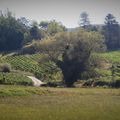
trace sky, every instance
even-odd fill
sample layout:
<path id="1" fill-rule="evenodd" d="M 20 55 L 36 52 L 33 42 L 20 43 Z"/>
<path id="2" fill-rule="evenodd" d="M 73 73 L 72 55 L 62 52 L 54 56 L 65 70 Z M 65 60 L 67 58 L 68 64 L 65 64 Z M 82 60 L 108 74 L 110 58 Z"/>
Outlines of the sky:
<path id="1" fill-rule="evenodd" d="M 54 19 L 58 21 L 64 23 L 62 24 L 69 28 L 73 28 L 78 26 L 79 17 L 82 12 L 86 11 L 89 15 L 90 22 L 93 24 L 103 24 L 104 22 L 105 17 L 108 13 L 112 13 L 116 18 L 116 19 L 120 24 L 120 12 L 119 14 L 120 8 L 120 0 L 0 0 L 0 10 L 4 11 L 7 8 L 14 13 L 16 17 L 26 17 L 26 18 L 31 20 L 35 20 L 38 22 L 42 21 L 43 20 L 52 20 Z"/>

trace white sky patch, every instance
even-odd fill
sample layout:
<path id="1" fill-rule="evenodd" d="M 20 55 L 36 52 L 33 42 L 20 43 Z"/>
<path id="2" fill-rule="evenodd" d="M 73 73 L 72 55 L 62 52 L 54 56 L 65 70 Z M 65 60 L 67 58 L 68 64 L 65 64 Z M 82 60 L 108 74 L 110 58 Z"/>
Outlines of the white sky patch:
<path id="1" fill-rule="evenodd" d="M 91 23 L 96 24 L 103 24 L 105 16 L 109 13 L 112 13 L 116 18 L 119 23 L 120 21 L 120 16 L 119 12 L 120 0 L 0 0 L 0 10 L 4 10 L 7 8 L 9 8 L 9 10 L 16 14 L 17 17 L 25 17 L 32 20 L 36 20 L 39 22 L 43 20 L 49 20 L 56 19 L 56 20 L 61 22 L 67 27 L 77 27 L 78 25 L 79 17 L 81 12 L 86 11 L 89 15 L 89 16 Z"/>

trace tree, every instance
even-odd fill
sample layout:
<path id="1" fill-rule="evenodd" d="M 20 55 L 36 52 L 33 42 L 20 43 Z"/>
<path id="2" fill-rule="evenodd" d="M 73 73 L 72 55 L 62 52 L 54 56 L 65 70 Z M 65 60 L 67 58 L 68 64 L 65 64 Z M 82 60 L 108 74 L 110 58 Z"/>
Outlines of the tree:
<path id="1" fill-rule="evenodd" d="M 33 26 L 30 30 L 30 32 L 31 38 L 36 40 L 41 39 L 40 37 L 39 30 L 37 26 Z"/>
<path id="2" fill-rule="evenodd" d="M 86 12 L 82 12 L 80 16 L 80 20 L 79 25 L 85 29 L 87 30 L 90 25 L 89 16 Z"/>
<path id="3" fill-rule="evenodd" d="M 24 44 L 23 42 L 24 45 L 27 44 L 27 43 L 32 41 L 30 33 L 30 21 L 24 17 L 20 17 L 22 18 L 18 18 L 17 21 L 21 24 L 23 33 L 24 33 Z"/>
<path id="4" fill-rule="evenodd" d="M 47 29 L 48 27 L 49 22 L 47 21 L 41 21 L 39 25 L 42 29 Z"/>
<path id="5" fill-rule="evenodd" d="M 33 39 L 36 40 L 40 40 L 46 36 L 46 28 L 44 28 L 45 26 L 44 22 L 41 22 L 39 26 L 38 23 L 35 21 L 34 21 L 31 26 L 32 26 L 30 30 L 30 34 L 33 41 Z M 39 28 L 40 25 L 41 28 Z"/>
<path id="6" fill-rule="evenodd" d="M 0 51 L 4 51 L 15 50 L 21 48 L 23 44 L 24 38 L 24 32 L 22 31 L 23 29 L 22 25 L 17 20 L 8 9 L 5 13 L 2 13 L 1 11 L 0 20 Z"/>
<path id="7" fill-rule="evenodd" d="M 115 49 L 120 48 L 120 30 L 119 25 L 115 18 L 112 14 L 108 14 L 105 19 L 104 33 L 106 41 L 105 40 L 108 49 Z"/>
<path id="8" fill-rule="evenodd" d="M 38 27 L 38 23 L 35 21 L 33 21 L 32 26 L 30 30 L 30 34 L 33 41 L 33 39 L 36 40 L 40 40 L 41 38 L 40 32 Z"/>
<path id="9" fill-rule="evenodd" d="M 56 33 L 66 31 L 65 25 L 64 27 L 60 22 L 56 22 L 54 19 L 53 21 L 50 21 L 49 25 L 48 23 L 48 33 L 51 35 L 55 35 Z"/>
<path id="10" fill-rule="evenodd" d="M 61 22 L 57 22 L 56 20 L 51 20 L 53 21 L 41 21 L 39 25 L 44 32 L 45 32 L 46 36 L 51 36 L 49 35 L 54 36 L 56 33 L 61 32 L 68 30 L 64 27 L 66 26 L 63 26 Z"/>
<path id="11" fill-rule="evenodd" d="M 71 87 L 73 84 L 75 82 L 82 77 L 81 76 L 81 75 L 86 69 L 89 64 L 89 59 L 91 55 L 94 51 L 98 51 L 103 50 L 104 46 L 104 41 L 103 36 L 96 32 L 86 32 L 82 30 L 74 33 L 61 33 L 57 34 L 53 37 L 51 37 L 41 42 L 39 48 L 40 46 L 40 52 L 46 54 L 48 59 L 49 60 L 53 61 L 61 70 L 64 78 L 64 81 L 67 87 Z"/>

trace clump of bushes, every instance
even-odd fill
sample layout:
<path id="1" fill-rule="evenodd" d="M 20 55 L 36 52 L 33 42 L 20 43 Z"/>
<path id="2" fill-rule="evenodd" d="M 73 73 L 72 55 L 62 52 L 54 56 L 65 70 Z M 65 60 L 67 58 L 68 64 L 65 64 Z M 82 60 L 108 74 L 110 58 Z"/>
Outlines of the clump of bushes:
<path id="1" fill-rule="evenodd" d="M 49 82 L 48 81 L 47 86 L 52 87 L 57 87 L 58 86 L 57 83 L 53 82 Z"/>
<path id="2" fill-rule="evenodd" d="M 43 78 L 42 77 L 42 74 L 39 72 L 34 72 L 35 77 L 39 79 Z"/>
<path id="3" fill-rule="evenodd" d="M 81 85 L 84 86 L 92 86 L 92 83 L 95 81 L 91 79 L 88 80 L 87 80 Z"/>
<path id="4" fill-rule="evenodd" d="M 29 45 L 24 46 L 20 52 L 20 54 L 34 54 L 38 52 L 39 52 L 39 44 L 35 41 L 34 40 L 32 44 L 27 44 Z"/>
<path id="5" fill-rule="evenodd" d="M 11 65 L 7 63 L 3 64 L 1 64 L 0 67 L 0 72 L 8 73 L 11 72 Z"/>
<path id="6" fill-rule="evenodd" d="M 97 80 L 89 79 L 90 80 L 86 80 L 82 85 L 83 86 L 95 87 L 99 87 L 97 86 L 101 87 L 108 86 L 106 87 L 120 88 L 120 79 L 117 79 L 113 81 L 111 80 L 107 80 L 101 79 Z"/>
<path id="7" fill-rule="evenodd" d="M 94 81 L 92 84 L 93 87 L 99 86 L 103 87 L 101 86 L 110 86 L 110 82 L 106 81 L 98 80 L 99 81 Z"/>
<path id="8" fill-rule="evenodd" d="M 111 87 L 120 88 L 120 77 L 114 81 L 111 82 Z"/>

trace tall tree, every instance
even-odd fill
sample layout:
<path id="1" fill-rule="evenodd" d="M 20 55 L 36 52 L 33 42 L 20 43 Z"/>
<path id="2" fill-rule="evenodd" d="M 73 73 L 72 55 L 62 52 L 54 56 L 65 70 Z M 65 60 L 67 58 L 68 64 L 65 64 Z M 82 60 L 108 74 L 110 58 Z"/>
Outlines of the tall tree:
<path id="1" fill-rule="evenodd" d="M 18 18 L 17 21 L 21 24 L 22 28 L 22 30 L 24 33 L 24 45 L 27 44 L 27 43 L 32 41 L 30 34 L 30 21 L 24 17 L 20 17 L 22 18 Z"/>
<path id="2" fill-rule="evenodd" d="M 120 32 L 119 25 L 115 18 L 112 14 L 108 14 L 105 19 L 104 33 L 106 41 L 105 40 L 108 49 L 115 49 L 120 48 Z"/>
<path id="3" fill-rule="evenodd" d="M 39 25 L 41 28 L 46 30 L 48 27 L 49 22 L 47 21 L 41 21 Z"/>
<path id="4" fill-rule="evenodd" d="M 89 29 L 87 28 L 90 26 L 90 22 L 88 13 L 84 12 L 82 12 L 80 16 L 80 18 L 79 25 L 85 29 Z"/>
<path id="5" fill-rule="evenodd" d="M 48 59 L 49 60 L 53 61 L 61 70 L 63 74 L 64 80 L 65 83 L 67 87 L 71 87 L 75 81 L 76 83 L 76 81 L 81 78 L 81 74 L 85 71 L 89 64 L 89 62 L 88 62 L 90 57 L 94 50 L 95 51 L 102 50 L 104 47 L 104 42 L 103 35 L 102 37 L 99 33 L 93 32 L 77 31 L 79 32 L 71 33 L 61 33 L 57 34 L 53 37 L 48 38 L 47 40 L 41 41 L 40 45 L 40 49 L 41 53 L 45 53 L 47 55 Z M 46 57 L 45 60 L 47 60 Z"/>
<path id="6" fill-rule="evenodd" d="M 32 39 L 39 40 L 41 39 L 41 36 L 40 31 L 38 27 L 38 23 L 35 21 L 33 21 L 32 26 L 30 30 L 30 34 Z"/>
<path id="7" fill-rule="evenodd" d="M 56 33 L 66 31 L 66 30 L 65 26 L 61 25 L 63 24 L 54 20 L 52 22 L 51 20 L 49 24 L 48 25 L 48 33 L 51 35 L 55 35 Z"/>
<path id="8" fill-rule="evenodd" d="M 23 28 L 20 22 L 18 22 L 16 18 L 12 14 L 8 9 L 7 11 L 2 13 L 1 11 L 0 20 L 0 51 L 6 51 L 13 50 L 21 48 L 23 44 L 24 38 Z"/>
<path id="9" fill-rule="evenodd" d="M 41 21 L 39 25 L 42 29 L 42 31 L 43 29 L 46 34 L 46 36 L 52 35 L 53 36 L 57 33 L 62 32 L 67 30 L 65 26 L 61 24 L 63 23 L 59 22 L 55 21 L 57 20 L 54 20 L 50 21 Z"/>

